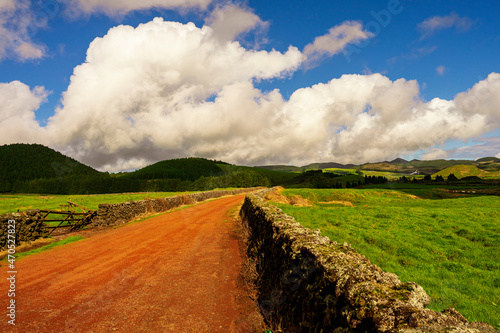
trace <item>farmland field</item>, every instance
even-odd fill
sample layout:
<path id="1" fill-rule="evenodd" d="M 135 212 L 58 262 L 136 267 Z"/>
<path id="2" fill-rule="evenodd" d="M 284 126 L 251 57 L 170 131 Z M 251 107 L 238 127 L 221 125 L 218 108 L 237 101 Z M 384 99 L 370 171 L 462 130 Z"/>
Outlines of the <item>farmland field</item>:
<path id="1" fill-rule="evenodd" d="M 283 191 L 286 196 L 299 195 L 311 201 L 313 207 L 297 207 L 285 204 L 276 204 L 286 213 L 295 217 L 303 226 L 314 229 L 321 228 L 322 234 L 339 243 L 348 242 L 358 251 L 384 270 L 398 275 L 402 281 L 413 281 L 421 285 L 431 297 L 432 301 L 429 308 L 440 311 L 453 306 L 469 320 L 487 322 L 498 329 L 500 325 L 500 263 L 498 259 L 500 255 L 500 198 L 496 196 L 483 196 L 436 200 L 422 199 L 414 195 L 394 190 L 375 189 L 355 190 L 324 190 L 294 189 Z"/>
<path id="2" fill-rule="evenodd" d="M 98 205 L 104 203 L 112 204 L 130 201 L 134 201 L 146 199 L 152 199 L 173 196 L 181 194 L 186 194 L 187 192 L 147 192 L 143 193 L 132 193 L 112 194 L 90 195 L 56 195 L 16 194 L 4 194 L 0 195 L 0 214 L 33 209 L 68 210 L 68 200 L 83 206 L 89 209 L 98 209 Z"/>
<path id="3" fill-rule="evenodd" d="M 385 177 L 390 180 L 395 180 L 403 176 L 419 179 L 423 178 L 425 176 L 419 174 L 415 175 L 411 175 L 409 172 L 405 173 L 392 172 L 388 171 L 379 171 L 363 170 L 359 170 L 359 168 L 344 169 L 340 168 L 327 168 L 322 170 L 325 172 L 330 172 L 338 174 L 347 175 L 358 175 L 357 171 L 361 172 L 362 176 L 366 176 Z"/>

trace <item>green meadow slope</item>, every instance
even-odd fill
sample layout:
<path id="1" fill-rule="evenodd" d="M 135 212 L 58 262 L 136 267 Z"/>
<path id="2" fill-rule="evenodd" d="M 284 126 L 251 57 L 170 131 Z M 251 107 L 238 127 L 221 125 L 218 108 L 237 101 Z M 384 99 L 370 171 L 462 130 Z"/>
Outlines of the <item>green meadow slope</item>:
<path id="1" fill-rule="evenodd" d="M 461 179 L 461 178 L 473 176 L 483 178 L 500 178 L 500 172 L 498 171 L 491 172 L 484 170 L 480 169 L 473 165 L 456 165 L 447 168 L 436 173 L 432 175 L 433 177 L 440 176 L 447 178 L 450 174 L 454 174 L 457 178 Z"/>

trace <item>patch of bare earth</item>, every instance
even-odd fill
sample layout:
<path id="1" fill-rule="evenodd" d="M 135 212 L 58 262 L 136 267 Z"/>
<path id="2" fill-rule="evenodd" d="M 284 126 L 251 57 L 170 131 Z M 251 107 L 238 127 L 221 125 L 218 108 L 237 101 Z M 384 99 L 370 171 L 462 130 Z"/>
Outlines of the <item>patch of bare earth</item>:
<path id="1" fill-rule="evenodd" d="M 81 241 L 25 258 L 16 263 L 16 326 L 9 325 L 5 317 L 0 323 L 0 332 L 215 332 L 251 332 L 259 330 L 263 321 L 241 278 L 242 259 L 237 235 L 238 223 L 229 216 L 229 211 L 242 203 L 244 196 L 239 195 L 208 202 L 100 233 Z M 0 269 L 1 283 L 0 304 L 8 304 L 7 266 Z"/>
<path id="2" fill-rule="evenodd" d="M 282 194 L 284 187 L 278 187 L 264 196 L 264 200 L 271 202 L 293 205 L 299 207 L 310 207 L 314 205 L 308 200 L 299 195 L 295 195 L 288 197 Z"/>
<path id="3" fill-rule="evenodd" d="M 336 204 L 343 205 L 349 207 L 354 207 L 354 206 L 351 202 L 347 201 L 330 201 L 326 202 L 317 202 L 320 204 Z"/>

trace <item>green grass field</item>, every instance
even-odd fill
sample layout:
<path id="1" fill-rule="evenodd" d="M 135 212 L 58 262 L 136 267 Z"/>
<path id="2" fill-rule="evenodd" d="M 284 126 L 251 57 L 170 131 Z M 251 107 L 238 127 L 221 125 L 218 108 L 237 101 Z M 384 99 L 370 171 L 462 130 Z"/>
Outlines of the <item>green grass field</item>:
<path id="1" fill-rule="evenodd" d="M 410 173 L 401 173 L 386 171 L 379 171 L 361 170 L 363 176 L 374 176 L 378 177 L 380 176 L 385 177 L 390 180 L 394 180 L 399 178 L 403 176 L 415 178 L 420 179 L 424 177 L 424 175 L 410 175 Z M 357 175 L 356 171 L 358 168 L 345 169 L 339 168 L 328 168 L 322 170 L 325 172 L 330 172 L 339 174 L 350 175 Z"/>
<path id="2" fill-rule="evenodd" d="M 421 285 L 432 298 L 431 309 L 440 311 L 446 308 L 454 307 L 471 321 L 484 321 L 500 329 L 500 233 L 500 198 L 496 196 L 484 196 L 439 200 L 421 199 L 410 194 L 394 190 L 375 189 L 353 190 L 324 190 L 295 189 L 283 191 L 283 195 L 300 195 L 310 200 L 314 207 L 298 207 L 282 204 L 276 204 L 287 213 L 295 217 L 303 226 L 314 229 L 318 228 L 331 239 L 340 243 L 347 242 L 385 271 L 396 273 L 402 281 L 413 281 Z M 350 202 L 354 207 L 345 206 L 345 202 Z"/>
<path id="3" fill-rule="evenodd" d="M 112 194 L 90 195 L 51 195 L 21 194 L 4 194 L 0 195 L 0 214 L 2 214 L 33 209 L 68 210 L 68 200 L 83 206 L 89 209 L 98 209 L 98 205 L 105 203 L 113 204 L 123 202 L 166 197 L 182 194 L 186 194 L 187 192 L 180 193 L 178 192 L 149 192 L 145 193 L 134 193 Z"/>
<path id="4" fill-rule="evenodd" d="M 356 169 L 352 169 L 334 168 L 327 168 L 322 170 L 324 171 L 322 172 L 330 172 L 339 174 L 348 175 L 352 174 L 356 175 Z"/>
<path id="5" fill-rule="evenodd" d="M 436 173 L 431 176 L 435 177 L 438 175 L 442 176 L 446 178 L 451 174 L 454 174 L 458 179 L 470 176 L 476 176 L 485 179 L 496 179 L 500 178 L 500 171 L 494 171 L 490 172 L 480 169 L 475 166 L 471 165 L 456 165 L 447 168 Z"/>
<path id="6" fill-rule="evenodd" d="M 363 175 L 370 176 L 374 176 L 378 177 L 380 176 L 385 177 L 389 180 L 395 180 L 404 176 L 407 177 L 419 179 L 423 179 L 424 175 L 412 175 L 409 173 L 398 173 L 392 172 L 376 171 L 362 170 L 363 174 Z"/>

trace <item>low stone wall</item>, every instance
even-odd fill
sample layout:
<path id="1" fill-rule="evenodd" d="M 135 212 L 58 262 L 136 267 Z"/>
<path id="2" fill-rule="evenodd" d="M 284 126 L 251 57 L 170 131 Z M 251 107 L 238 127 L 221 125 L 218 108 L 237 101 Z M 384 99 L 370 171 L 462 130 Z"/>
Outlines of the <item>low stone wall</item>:
<path id="1" fill-rule="evenodd" d="M 15 234 L 10 235 L 15 235 L 16 247 L 24 243 L 38 238 L 47 236 L 48 232 L 45 228 L 42 220 L 43 214 L 36 210 L 29 210 L 24 212 L 7 214 L 0 216 L 0 250 L 4 250 L 7 248 L 8 242 L 9 229 L 13 231 L 13 227 L 9 228 L 9 220 L 15 220 Z"/>
<path id="2" fill-rule="evenodd" d="M 246 193 L 258 190 L 263 188 L 249 188 L 247 189 L 226 190 L 202 192 L 170 197 L 162 198 L 128 202 L 116 204 L 100 204 L 98 209 L 97 216 L 93 221 L 91 226 L 98 226 L 102 227 L 120 224 L 128 222 L 140 216 L 168 211 L 168 210 L 185 205 L 192 204 L 210 199 L 217 198 L 224 196 Z"/>
<path id="3" fill-rule="evenodd" d="M 291 217 L 283 213 L 280 209 L 265 202 L 262 197 L 271 190 L 263 190 L 247 195 L 241 211 L 244 226 L 249 231 L 248 248 L 248 255 L 255 263 L 258 276 L 259 297 L 258 302 L 263 314 L 269 322 L 280 323 L 285 332 L 496 332 L 492 327 L 484 323 L 470 323 L 453 308 L 438 312 L 425 309 L 430 300 L 423 288 L 412 282 L 402 283 L 395 274 L 385 272 L 358 253 L 347 244 L 338 244 L 321 235 L 319 230 L 314 231 L 303 227 Z"/>

